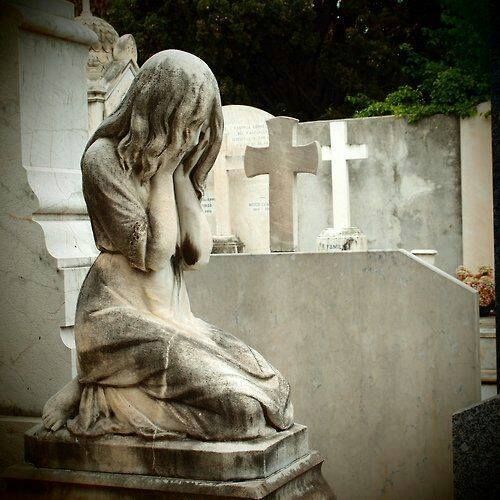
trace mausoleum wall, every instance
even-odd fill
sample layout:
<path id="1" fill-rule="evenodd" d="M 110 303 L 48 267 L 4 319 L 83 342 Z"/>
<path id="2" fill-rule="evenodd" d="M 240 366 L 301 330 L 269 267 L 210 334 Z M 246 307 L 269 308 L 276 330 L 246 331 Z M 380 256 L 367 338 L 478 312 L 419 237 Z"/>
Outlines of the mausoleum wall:
<path id="1" fill-rule="evenodd" d="M 368 158 L 348 162 L 349 174 L 351 223 L 367 234 L 369 249 L 428 248 L 437 250 L 436 266 L 452 274 L 463 262 L 462 237 L 462 210 L 460 144 L 460 126 L 458 118 L 437 115 L 410 125 L 405 119 L 390 116 L 346 120 L 349 143 L 355 144 L 367 144 Z M 323 228 L 332 226 L 331 165 L 329 161 L 323 161 L 315 179 L 310 176 L 298 176 L 299 224 L 299 248 L 303 251 L 315 250 L 316 238 Z M 322 145 L 330 145 L 328 130 L 330 121 L 319 121 L 299 124 L 299 139 L 302 144 L 312 140 L 319 140 Z"/>

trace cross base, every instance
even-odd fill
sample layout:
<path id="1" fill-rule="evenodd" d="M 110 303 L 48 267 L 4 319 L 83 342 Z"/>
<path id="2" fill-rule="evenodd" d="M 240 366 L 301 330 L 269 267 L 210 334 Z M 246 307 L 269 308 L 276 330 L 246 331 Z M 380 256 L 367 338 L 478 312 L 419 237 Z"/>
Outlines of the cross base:
<path id="1" fill-rule="evenodd" d="M 357 227 L 347 227 L 342 229 L 328 228 L 323 230 L 317 239 L 317 252 L 345 252 L 366 251 L 368 250 L 367 239 L 366 235 Z"/>
<path id="2" fill-rule="evenodd" d="M 223 236 L 221 235 L 213 236 L 213 243 L 212 254 L 229 254 L 242 253 L 244 248 L 244 244 L 238 236 L 232 235 Z"/>

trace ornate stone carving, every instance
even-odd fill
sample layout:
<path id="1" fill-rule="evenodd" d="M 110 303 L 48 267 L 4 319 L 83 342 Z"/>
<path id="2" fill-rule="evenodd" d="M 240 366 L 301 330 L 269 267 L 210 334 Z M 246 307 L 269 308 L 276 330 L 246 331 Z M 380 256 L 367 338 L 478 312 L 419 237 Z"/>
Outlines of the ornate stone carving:
<path id="1" fill-rule="evenodd" d="M 133 35 L 127 34 L 120 37 L 116 30 L 107 22 L 103 19 L 92 15 L 88 0 L 83 2 L 82 14 L 76 18 L 79 23 L 93 31 L 97 36 L 97 40 L 90 48 L 87 63 L 88 95 L 89 105 L 89 129 L 90 135 L 94 132 L 105 117 L 111 114 L 117 107 L 138 71 L 137 58 L 137 48 Z"/>
<path id="2" fill-rule="evenodd" d="M 149 437 L 185 436 L 205 440 L 237 440 L 268 436 L 293 426 L 293 415 L 288 382 L 261 355 L 235 337 L 192 316 L 182 273 L 208 262 L 212 245 L 210 230 L 199 201 L 206 177 L 214 162 L 221 144 L 223 125 L 219 91 L 215 78 L 206 64 L 195 56 L 181 51 L 167 50 L 152 57 L 144 64 L 119 108 L 103 122 L 91 139 L 82 159 L 83 189 L 97 246 L 101 252 L 91 269 L 80 292 L 75 328 L 80 374 L 46 404 L 43 415 L 44 427 L 53 431 L 65 426 L 75 435 L 134 434 Z"/>

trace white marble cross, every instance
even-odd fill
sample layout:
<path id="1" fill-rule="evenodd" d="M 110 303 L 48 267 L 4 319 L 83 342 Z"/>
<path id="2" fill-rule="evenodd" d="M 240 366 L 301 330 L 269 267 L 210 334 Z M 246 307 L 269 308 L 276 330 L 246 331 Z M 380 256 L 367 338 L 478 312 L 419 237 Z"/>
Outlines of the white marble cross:
<path id="1" fill-rule="evenodd" d="M 351 226 L 350 212 L 349 177 L 347 160 L 363 159 L 367 158 L 367 147 L 365 144 L 357 145 L 352 145 L 348 143 L 347 136 L 347 125 L 345 121 L 336 121 L 330 123 L 330 148 L 326 147 L 322 147 L 322 160 L 331 160 L 332 190 L 333 214 L 333 226 L 337 231 Z"/>
<path id="2" fill-rule="evenodd" d="M 247 177 L 252 177 L 269 173 L 270 234 L 270 251 L 294 251 L 297 246 L 296 173 L 307 173 L 316 174 L 321 157 L 320 147 L 317 141 L 301 146 L 296 146 L 297 125 L 299 120 L 286 117 L 276 117 L 266 121 L 269 132 L 269 146 L 264 148 L 258 148 L 247 146 L 245 154 L 244 165 Z"/>

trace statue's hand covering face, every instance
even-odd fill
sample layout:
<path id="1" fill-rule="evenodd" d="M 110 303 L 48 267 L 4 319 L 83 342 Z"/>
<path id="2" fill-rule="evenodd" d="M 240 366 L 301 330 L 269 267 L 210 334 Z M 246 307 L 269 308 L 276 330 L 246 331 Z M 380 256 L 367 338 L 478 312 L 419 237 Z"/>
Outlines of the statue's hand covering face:
<path id="1" fill-rule="evenodd" d="M 218 154 L 222 138 L 223 124 L 219 90 L 215 77 L 208 66 L 200 59 L 185 52 L 174 50 L 167 50 L 154 55 L 144 64 L 119 108 L 103 122 L 90 141 L 87 147 L 100 138 L 107 137 L 114 138 L 118 143 L 118 152 L 123 168 L 137 171 L 143 181 L 149 180 L 164 163 L 184 160 L 186 167 L 192 171 L 191 179 L 199 197 L 201 197 L 206 177 Z M 208 129 L 210 139 L 207 145 L 202 140 Z"/>

